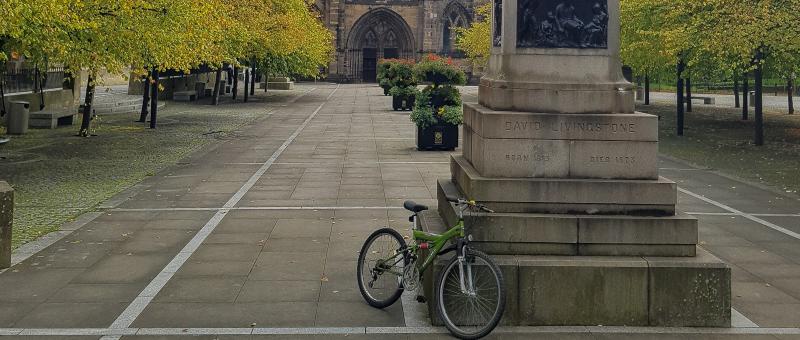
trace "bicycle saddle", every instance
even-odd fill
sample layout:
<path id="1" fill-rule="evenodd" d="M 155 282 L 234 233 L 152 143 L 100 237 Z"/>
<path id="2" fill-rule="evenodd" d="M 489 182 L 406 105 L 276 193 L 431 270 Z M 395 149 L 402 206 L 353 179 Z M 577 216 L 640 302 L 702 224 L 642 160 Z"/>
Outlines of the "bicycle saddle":
<path id="1" fill-rule="evenodd" d="M 404 208 L 415 213 L 418 213 L 429 209 L 427 206 L 418 204 L 412 201 L 406 201 L 404 204 Z"/>

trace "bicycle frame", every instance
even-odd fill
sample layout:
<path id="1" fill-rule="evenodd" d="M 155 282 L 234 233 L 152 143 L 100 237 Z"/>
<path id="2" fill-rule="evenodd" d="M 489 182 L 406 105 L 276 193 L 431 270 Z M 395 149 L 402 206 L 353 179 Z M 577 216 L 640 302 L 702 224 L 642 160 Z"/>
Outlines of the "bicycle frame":
<path id="1" fill-rule="evenodd" d="M 386 267 L 393 267 L 405 259 L 402 257 L 407 251 L 416 256 L 422 248 L 420 244 L 427 244 L 426 250 L 431 250 L 420 267 L 418 267 L 419 273 L 424 273 L 439 255 L 451 251 L 457 251 L 461 265 L 463 266 L 463 258 L 462 249 L 457 249 L 458 247 L 451 249 L 444 249 L 449 241 L 457 237 L 464 238 L 465 236 L 464 212 L 468 207 L 461 208 L 458 215 L 459 219 L 458 223 L 453 227 L 442 234 L 438 234 L 421 231 L 418 225 L 418 215 L 414 215 L 410 218 L 412 233 L 415 244 L 405 249 L 400 249 L 398 253 L 382 262 L 385 263 L 392 263 L 384 268 L 375 268 L 378 270 L 391 273 L 402 277 L 404 273 L 400 273 L 383 269 Z M 463 291 L 471 291 L 472 287 L 465 287 L 463 277 L 463 267 L 461 273 L 462 276 L 461 283 Z M 471 268 L 468 267 L 468 276 L 471 277 Z M 462 242 L 458 242 L 458 246 L 463 246 Z"/>
<path id="2" fill-rule="evenodd" d="M 452 228 L 443 234 L 428 233 L 421 231 L 416 228 L 416 215 L 414 221 L 413 237 L 416 243 L 406 249 L 411 253 L 416 255 L 421 248 L 420 243 L 428 243 L 431 245 L 427 248 L 430 252 L 423 263 L 419 268 L 420 273 L 425 271 L 441 253 L 444 248 L 450 240 L 456 237 L 464 237 L 464 225 L 463 220 L 458 222 L 456 226 Z M 392 267 L 404 260 L 400 256 L 406 253 L 402 251 L 382 262 L 387 263 L 391 263 L 388 267 Z M 404 274 L 389 270 L 385 270 L 388 272 L 400 276 Z"/>
<path id="3" fill-rule="evenodd" d="M 434 234 L 421 231 L 415 228 L 413 231 L 413 237 L 417 244 L 413 245 L 410 250 L 416 255 L 421 248 L 419 243 L 428 243 L 431 245 L 427 248 L 430 252 L 419 269 L 420 272 L 424 272 L 433 262 L 435 258 L 439 256 L 441 252 L 450 240 L 456 237 L 464 237 L 464 224 L 463 220 L 458 222 L 455 226 L 443 234 Z M 415 225 L 416 223 L 416 216 L 415 218 Z"/>

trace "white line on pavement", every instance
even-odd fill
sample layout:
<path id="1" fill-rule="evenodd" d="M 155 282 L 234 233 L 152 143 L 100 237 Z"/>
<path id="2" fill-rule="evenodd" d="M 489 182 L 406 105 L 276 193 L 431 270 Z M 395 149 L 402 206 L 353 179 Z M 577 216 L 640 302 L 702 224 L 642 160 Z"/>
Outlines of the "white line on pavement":
<path id="1" fill-rule="evenodd" d="M 663 170 L 682 171 L 707 171 L 710 169 L 694 168 L 659 168 L 659 170 Z"/>
<path id="2" fill-rule="evenodd" d="M 349 165 L 372 164 L 450 164 L 450 162 L 418 161 L 362 161 L 340 162 L 336 161 L 328 162 L 323 161 L 319 162 L 277 162 L 273 165 L 307 165 L 312 166 L 327 165 L 325 166 L 334 165 Z M 225 163 L 225 165 L 259 165 L 264 163 L 252 162 L 254 163 Z"/>
<path id="3" fill-rule="evenodd" d="M 738 214 L 734 213 L 726 212 L 722 213 L 716 212 L 686 212 L 686 214 L 698 216 L 738 216 Z"/>
<path id="4" fill-rule="evenodd" d="M 726 212 L 722 213 L 718 212 L 685 212 L 690 215 L 703 216 L 738 216 L 741 214 L 730 212 Z M 762 214 L 756 213 L 749 213 L 749 215 L 760 217 L 800 217 L 800 214 L 782 214 L 766 213 Z"/>
<path id="5" fill-rule="evenodd" d="M 759 326 L 748 318 L 736 310 L 731 307 L 731 326 L 735 328 L 755 328 Z"/>
<path id="6" fill-rule="evenodd" d="M 0 328 L 0 335 L 39 336 L 104 336 L 104 338 L 119 338 L 123 336 L 142 335 L 159 336 L 222 335 L 308 335 L 331 334 L 443 334 L 448 332 L 442 327 L 422 326 L 424 327 L 335 327 L 317 328 L 313 327 L 303 328 L 125 328 L 121 329 L 103 328 L 31 329 Z M 675 335 L 692 334 L 751 335 L 795 335 L 800 334 L 800 328 L 767 328 L 749 327 L 735 328 L 645 327 L 568 326 L 548 326 L 546 327 L 499 327 L 494 330 L 494 334 L 540 334 L 544 333 L 563 334 L 671 334 Z"/>
<path id="7" fill-rule="evenodd" d="M 679 187 L 678 190 L 683 193 L 706 202 L 745 218 L 763 225 L 774 230 L 796 239 L 800 240 L 800 234 L 759 218 L 751 214 L 745 213 L 721 203 Z"/>
<path id="8" fill-rule="evenodd" d="M 225 216 L 244 196 L 270 167 L 275 161 L 297 137 L 326 104 L 339 88 L 338 84 L 328 97 L 294 132 L 272 156 L 251 177 L 205 225 L 173 259 L 145 288 L 111 325 L 110 329 L 121 329 L 128 328 L 144 310 L 167 283 L 219 224 Z M 105 340 L 111 340 L 118 339 L 118 337 L 105 337 Z"/>
<path id="9" fill-rule="evenodd" d="M 388 206 L 286 206 L 282 207 L 276 206 L 272 206 L 268 207 L 247 207 L 217 208 L 212 207 L 204 208 L 130 208 L 132 209 L 120 208 L 114 209 L 109 211 L 116 212 L 147 212 L 170 211 L 211 211 L 226 210 L 230 211 L 243 210 L 380 210 L 403 209 L 403 207 L 395 206 L 390 207 Z"/>

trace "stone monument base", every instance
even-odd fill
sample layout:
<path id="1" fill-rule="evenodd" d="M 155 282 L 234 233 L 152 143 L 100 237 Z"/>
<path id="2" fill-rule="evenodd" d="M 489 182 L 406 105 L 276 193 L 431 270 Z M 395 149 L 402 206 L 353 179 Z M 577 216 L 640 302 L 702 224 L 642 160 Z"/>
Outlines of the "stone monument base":
<path id="1" fill-rule="evenodd" d="M 594 256 L 658 256 L 691 257 L 696 255 L 696 245 L 698 241 L 698 224 L 696 219 L 686 214 L 660 217 L 625 215 L 550 214 L 524 213 L 471 213 L 464 218 L 467 232 L 473 235 L 477 247 L 490 254 L 497 255 L 571 255 Z M 448 201 L 444 197 L 472 197 L 461 193 L 453 182 L 448 180 L 439 180 L 438 185 L 438 198 L 439 212 L 449 226 L 457 224 L 458 208 Z M 489 208 L 495 208 L 489 203 Z"/>
<path id="2" fill-rule="evenodd" d="M 603 256 L 492 255 L 503 270 L 507 291 L 507 305 L 502 324 L 512 326 L 646 326 L 669 327 L 730 327 L 731 312 L 730 297 L 730 267 L 703 249 L 697 248 L 695 257 Z M 441 325 L 436 315 L 432 290 L 436 274 L 444 263 L 444 258 L 430 268 L 423 286 L 433 324 Z M 423 230 L 430 232 L 444 232 L 445 221 L 433 210 L 422 213 L 420 220 Z M 476 248 L 483 248 L 478 242 Z M 445 215 L 448 208 L 444 206 Z"/>

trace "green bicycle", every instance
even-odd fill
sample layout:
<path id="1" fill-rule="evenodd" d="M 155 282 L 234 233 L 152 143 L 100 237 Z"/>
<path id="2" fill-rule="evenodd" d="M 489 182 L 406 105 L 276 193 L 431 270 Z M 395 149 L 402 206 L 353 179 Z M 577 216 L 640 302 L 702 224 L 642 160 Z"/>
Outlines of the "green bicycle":
<path id="1" fill-rule="evenodd" d="M 467 209 L 491 212 L 491 210 L 472 201 L 448 197 L 448 201 L 456 203 L 459 208 L 459 223 L 441 235 L 421 231 L 418 220 L 420 213 L 429 208 L 410 201 L 405 202 L 404 207 L 414 213 L 409 219 L 412 225 L 414 243 L 409 246 L 395 229 L 385 228 L 376 231 L 367 239 L 360 252 L 357 267 L 357 277 L 359 288 L 367 303 L 376 308 L 385 308 L 395 303 L 401 296 L 404 290 L 416 291 L 421 285 L 423 274 L 434 262 L 437 257 L 454 252 L 455 256 L 448 260 L 439 273 L 434 285 L 435 306 L 442 321 L 451 333 L 460 339 L 477 339 L 487 335 L 500 323 L 506 303 L 504 278 L 498 266 L 488 255 L 469 247 L 470 236 L 465 236 L 463 215 Z M 420 250 L 428 250 L 429 254 L 419 266 Z M 418 301 L 423 302 L 424 298 L 418 295 Z"/>

